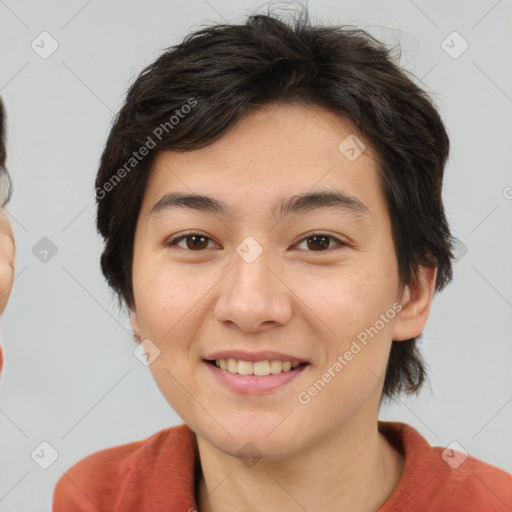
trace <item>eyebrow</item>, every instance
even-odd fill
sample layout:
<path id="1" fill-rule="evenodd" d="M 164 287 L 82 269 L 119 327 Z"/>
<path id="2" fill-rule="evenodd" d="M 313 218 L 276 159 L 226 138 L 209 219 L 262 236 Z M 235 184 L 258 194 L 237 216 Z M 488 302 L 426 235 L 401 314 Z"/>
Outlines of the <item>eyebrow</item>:
<path id="1" fill-rule="evenodd" d="M 304 193 L 280 199 L 274 203 L 271 209 L 271 214 L 274 219 L 282 218 L 288 214 L 330 208 L 336 209 L 355 216 L 364 216 L 370 214 L 368 208 L 357 198 L 340 191 L 325 190 L 312 193 Z M 166 194 L 155 203 L 151 210 L 150 215 L 173 209 L 182 209 L 182 208 L 216 214 L 225 218 L 232 216 L 232 210 L 226 204 L 219 200 L 209 196 L 192 193 L 171 192 Z"/>

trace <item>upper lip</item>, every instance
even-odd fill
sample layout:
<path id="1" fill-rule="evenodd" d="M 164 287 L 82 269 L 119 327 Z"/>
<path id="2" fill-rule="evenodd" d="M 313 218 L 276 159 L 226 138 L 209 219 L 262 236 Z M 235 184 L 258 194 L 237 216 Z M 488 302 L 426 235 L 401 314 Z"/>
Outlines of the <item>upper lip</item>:
<path id="1" fill-rule="evenodd" d="M 223 351 L 219 351 L 208 354 L 204 359 L 207 360 L 232 359 L 249 361 L 254 362 L 267 360 L 271 361 L 274 360 L 284 362 L 300 362 L 298 363 L 307 362 L 306 360 L 292 355 L 271 351 L 248 352 L 235 350 L 227 350 Z"/>

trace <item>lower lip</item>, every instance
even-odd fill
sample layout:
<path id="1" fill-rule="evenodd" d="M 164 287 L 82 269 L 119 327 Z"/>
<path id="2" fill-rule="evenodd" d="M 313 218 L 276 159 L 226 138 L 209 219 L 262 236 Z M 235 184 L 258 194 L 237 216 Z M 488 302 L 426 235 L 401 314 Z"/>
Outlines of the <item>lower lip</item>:
<path id="1" fill-rule="evenodd" d="M 225 386 L 237 392 L 247 394 L 262 394 L 269 393 L 288 384 L 299 377 L 310 365 L 308 364 L 302 365 L 291 371 L 283 372 L 276 374 L 271 374 L 267 376 L 243 375 L 231 373 L 205 361 L 203 362 L 217 379 Z"/>

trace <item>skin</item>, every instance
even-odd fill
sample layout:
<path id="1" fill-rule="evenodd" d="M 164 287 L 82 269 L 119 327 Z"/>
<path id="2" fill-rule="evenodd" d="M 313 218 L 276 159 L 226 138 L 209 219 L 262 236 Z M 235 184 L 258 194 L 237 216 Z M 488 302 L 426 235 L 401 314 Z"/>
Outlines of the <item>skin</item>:
<path id="1" fill-rule="evenodd" d="M 0 314 L 4 313 L 11 291 L 14 278 L 15 260 L 15 243 L 11 225 L 7 213 L 4 208 L 0 208 Z M 3 351 L 0 345 L 0 373 L 3 366 Z"/>
<path id="2" fill-rule="evenodd" d="M 0 313 L 4 313 L 12 288 L 15 266 L 15 243 L 11 225 L 7 213 L 4 208 L 0 208 Z"/>
<path id="3" fill-rule="evenodd" d="M 275 105 L 250 115 L 211 146 L 190 152 L 158 153 L 145 193 L 135 233 L 133 271 L 134 302 L 129 313 L 133 330 L 140 339 L 150 339 L 161 352 L 149 368 L 170 405 L 197 435 L 202 472 L 196 489 L 200 512 L 280 510 L 376 511 L 392 493 L 402 475 L 404 459 L 377 430 L 378 409 L 392 339 L 401 341 L 421 334 L 427 321 L 435 284 L 435 269 L 421 269 L 420 278 L 412 287 L 401 287 L 385 198 L 377 180 L 376 156 L 369 143 L 359 134 L 367 149 L 352 163 L 338 149 L 338 145 L 357 128 L 329 111 L 310 106 Z M 209 351 L 230 349 L 251 351 L 272 350 L 293 354 L 311 363 L 306 372 L 282 388 L 265 395 L 244 395 L 221 386 L 201 360 Z M 366 217 L 328 209 L 289 214 L 277 222 L 270 217 L 270 206 L 276 199 L 327 188 L 341 190 L 357 198 L 369 209 Z M 297 394 L 309 388 L 365 328 L 371 326 L 398 301 L 403 308 L 306 406 L 298 403 Z M 193 192 L 212 196 L 229 204 L 235 215 L 226 220 L 214 214 L 183 209 L 167 210 L 151 215 L 151 208 L 166 192 Z M 253 263 L 247 263 L 235 250 L 248 235 L 256 239 L 264 251 Z M 209 238 L 200 250 L 183 239 L 170 247 L 167 240 L 191 230 Z M 250 441 L 262 458 L 250 466 L 237 452 Z M 316 232 L 333 236 L 328 248 L 313 249 L 307 242 Z M 349 244 L 340 247 L 335 239 Z"/>

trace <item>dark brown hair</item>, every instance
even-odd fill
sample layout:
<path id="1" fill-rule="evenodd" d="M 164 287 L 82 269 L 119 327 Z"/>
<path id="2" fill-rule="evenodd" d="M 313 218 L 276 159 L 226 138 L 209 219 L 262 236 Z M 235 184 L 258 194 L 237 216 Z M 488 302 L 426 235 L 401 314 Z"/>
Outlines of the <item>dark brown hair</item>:
<path id="1" fill-rule="evenodd" d="M 4 207 L 10 200 L 12 191 L 12 183 L 8 172 L 5 166 L 6 157 L 5 132 L 5 112 L 2 99 L 0 97 L 0 188 L 1 186 L 0 195 L 1 199 L 0 203 L 0 207 Z"/>
<path id="2" fill-rule="evenodd" d="M 162 150 L 189 151 L 212 144 L 249 113 L 270 104 L 296 102 L 323 107 L 353 122 L 376 151 L 379 159 L 379 176 L 389 209 L 401 285 L 410 285 L 417 279 L 419 266 L 437 266 L 436 291 L 440 291 L 452 278 L 452 240 L 442 202 L 443 173 L 449 150 L 449 139 L 439 114 L 426 93 L 394 63 L 389 50 L 363 30 L 347 26 L 313 25 L 305 9 L 289 21 L 272 14 L 251 15 L 245 24 L 221 24 L 207 27 L 186 36 L 182 43 L 169 48 L 155 61 L 143 70 L 130 87 L 124 104 L 115 119 L 104 150 L 96 180 L 97 227 L 106 242 L 101 261 L 103 274 L 120 299 L 133 307 L 132 264 L 134 233 L 147 181 L 155 155 Z M 425 367 L 417 347 L 417 338 L 404 341 L 393 341 L 382 394 L 389 399 L 401 391 L 416 392 L 426 377 Z"/>

